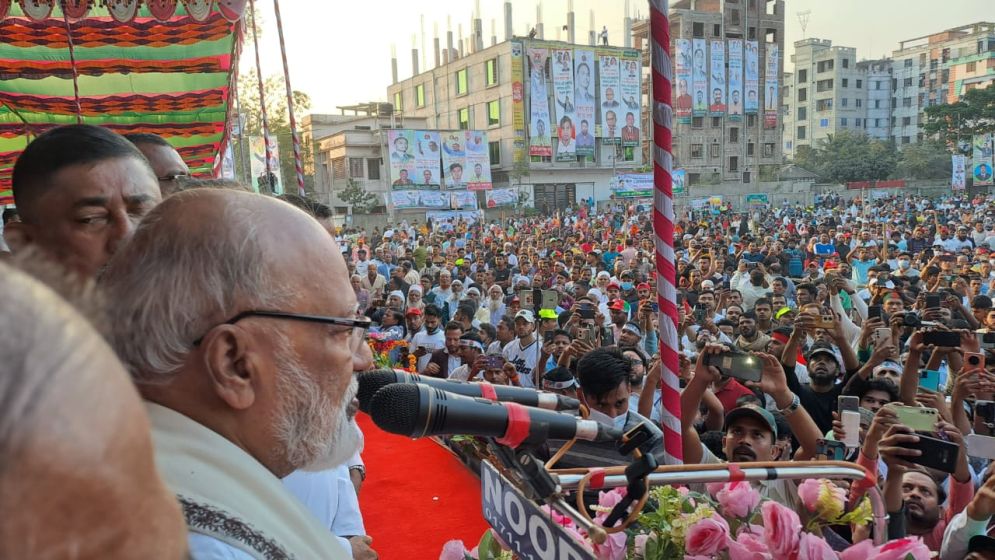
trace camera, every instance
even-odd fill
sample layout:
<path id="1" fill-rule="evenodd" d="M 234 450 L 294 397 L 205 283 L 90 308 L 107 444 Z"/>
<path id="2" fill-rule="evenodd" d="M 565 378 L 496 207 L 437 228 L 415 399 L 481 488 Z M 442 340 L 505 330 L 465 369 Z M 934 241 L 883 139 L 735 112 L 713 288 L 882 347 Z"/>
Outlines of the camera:
<path id="1" fill-rule="evenodd" d="M 921 318 L 917 313 L 913 312 L 906 312 L 903 317 L 903 326 L 908 327 L 915 328 L 919 328 L 922 326 L 922 322 Z"/>

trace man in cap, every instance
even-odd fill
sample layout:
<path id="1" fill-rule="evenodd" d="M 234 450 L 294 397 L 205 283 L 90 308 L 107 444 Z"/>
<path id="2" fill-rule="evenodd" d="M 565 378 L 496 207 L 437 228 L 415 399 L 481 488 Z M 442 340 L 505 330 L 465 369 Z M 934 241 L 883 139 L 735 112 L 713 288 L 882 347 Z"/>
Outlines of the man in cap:
<path id="1" fill-rule="evenodd" d="M 566 396 L 572 398 L 578 398 L 578 384 L 576 379 L 568 368 L 559 366 L 548 371 L 543 375 L 542 382 L 542 386 L 543 390 Z"/>
<path id="2" fill-rule="evenodd" d="M 510 342 L 503 348 L 502 353 L 506 361 L 513 364 L 518 374 L 521 385 L 525 387 L 536 387 L 537 370 L 541 364 L 540 359 L 541 350 L 540 345 L 535 335 L 535 318 L 533 312 L 529 310 L 519 310 L 514 317 L 514 321 L 516 338 Z"/>
<path id="3" fill-rule="evenodd" d="M 422 310 L 413 306 L 405 311 L 405 317 L 407 333 L 405 339 L 411 341 L 414 335 L 422 331 L 423 327 L 424 317 Z"/>

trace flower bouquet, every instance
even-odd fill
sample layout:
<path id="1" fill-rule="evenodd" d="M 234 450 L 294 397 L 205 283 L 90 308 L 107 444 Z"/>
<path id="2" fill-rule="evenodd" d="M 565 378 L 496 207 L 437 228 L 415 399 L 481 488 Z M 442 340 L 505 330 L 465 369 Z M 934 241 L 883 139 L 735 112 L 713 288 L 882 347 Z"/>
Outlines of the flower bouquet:
<path id="1" fill-rule="evenodd" d="M 401 350 L 408 348 L 408 342 L 397 338 L 388 333 L 380 332 L 370 332 L 367 336 L 367 342 L 372 351 L 375 367 L 379 369 L 400 369 L 415 374 L 417 360 L 415 356 Z"/>

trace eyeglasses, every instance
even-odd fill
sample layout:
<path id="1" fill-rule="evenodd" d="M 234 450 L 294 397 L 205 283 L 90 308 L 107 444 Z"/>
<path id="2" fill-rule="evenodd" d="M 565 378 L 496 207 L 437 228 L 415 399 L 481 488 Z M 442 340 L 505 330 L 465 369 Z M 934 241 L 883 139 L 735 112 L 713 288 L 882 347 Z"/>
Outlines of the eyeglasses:
<path id="1" fill-rule="evenodd" d="M 355 353 L 364 342 L 366 333 L 371 326 L 372 320 L 365 318 L 343 318 L 301 314 L 286 312 L 259 310 L 247 310 L 239 313 L 230 319 L 210 328 L 208 332 L 219 325 L 232 325 L 245 318 L 256 317 L 302 321 L 348 327 L 352 328 L 348 331 L 342 331 L 349 333 L 349 347 L 351 352 Z M 200 337 L 193 342 L 194 346 L 198 346 L 206 335 Z"/>

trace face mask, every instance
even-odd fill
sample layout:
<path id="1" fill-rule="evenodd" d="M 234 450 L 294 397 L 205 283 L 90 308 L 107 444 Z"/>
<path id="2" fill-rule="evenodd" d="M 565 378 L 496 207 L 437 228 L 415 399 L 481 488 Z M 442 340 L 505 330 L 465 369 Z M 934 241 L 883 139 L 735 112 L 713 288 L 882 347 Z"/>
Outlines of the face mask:
<path id="1" fill-rule="evenodd" d="M 908 269 L 910 266 L 910 261 L 906 260 L 899 260 L 898 263 L 900 268 L 904 269 Z"/>
<path id="2" fill-rule="evenodd" d="M 627 418 L 628 413 L 627 411 L 616 417 L 611 417 L 599 411 L 590 408 L 589 420 L 593 420 L 605 426 L 611 426 L 617 429 L 621 429 L 624 428 Z"/>
<path id="3" fill-rule="evenodd" d="M 623 282 L 621 285 L 621 289 L 625 291 L 630 291 L 633 287 L 633 283 L 629 282 Z"/>

